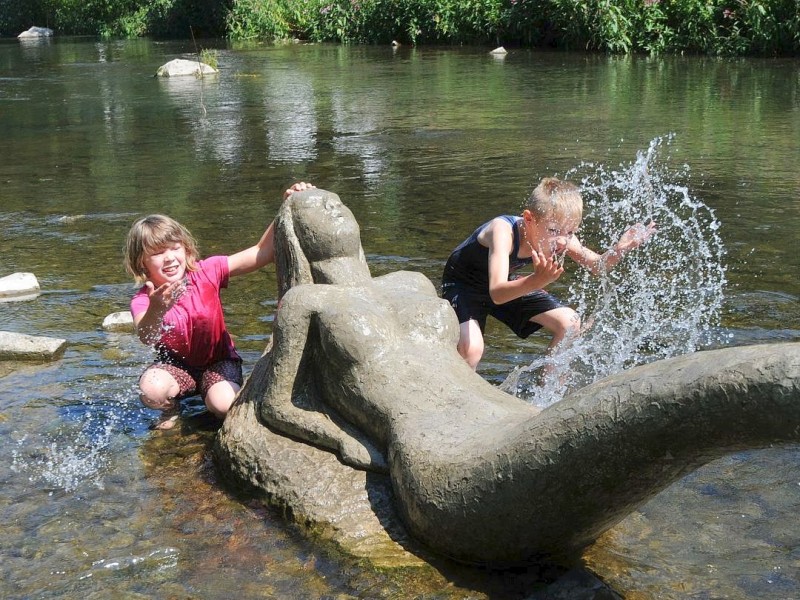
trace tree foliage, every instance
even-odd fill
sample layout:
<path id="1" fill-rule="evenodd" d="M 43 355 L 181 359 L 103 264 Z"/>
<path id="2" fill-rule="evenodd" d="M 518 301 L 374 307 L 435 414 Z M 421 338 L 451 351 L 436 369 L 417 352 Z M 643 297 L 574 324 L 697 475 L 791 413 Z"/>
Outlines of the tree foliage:
<path id="1" fill-rule="evenodd" d="M 388 43 L 394 40 L 409 44 L 501 44 L 509 46 L 566 48 L 617 53 L 645 52 L 651 54 L 689 52 L 716 55 L 800 55 L 800 1 L 796 0 L 0 0 L 0 33 L 12 36 L 34 24 L 53 27 L 58 33 L 132 37 L 149 35 L 162 37 L 225 36 L 235 39 L 282 39 L 296 37 L 309 40 L 348 43 Z"/>

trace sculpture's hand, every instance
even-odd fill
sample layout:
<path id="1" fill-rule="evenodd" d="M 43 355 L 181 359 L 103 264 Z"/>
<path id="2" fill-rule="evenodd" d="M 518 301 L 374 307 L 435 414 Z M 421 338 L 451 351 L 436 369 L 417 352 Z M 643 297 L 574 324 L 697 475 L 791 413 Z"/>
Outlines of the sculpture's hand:
<path id="1" fill-rule="evenodd" d="M 360 441 L 351 437 L 342 437 L 339 442 L 339 450 L 342 460 L 349 465 L 360 468 L 384 473 L 388 472 L 388 466 L 382 453 L 377 450 L 372 444 L 367 441 Z"/>

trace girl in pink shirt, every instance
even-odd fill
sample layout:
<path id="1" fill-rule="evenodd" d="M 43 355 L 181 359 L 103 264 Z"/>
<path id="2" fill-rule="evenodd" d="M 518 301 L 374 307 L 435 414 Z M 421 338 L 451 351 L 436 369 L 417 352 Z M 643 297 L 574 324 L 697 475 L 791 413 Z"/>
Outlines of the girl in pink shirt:
<path id="1" fill-rule="evenodd" d="M 156 361 L 146 369 L 139 381 L 142 402 L 147 407 L 164 411 L 155 428 L 170 429 L 176 423 L 181 399 L 199 392 L 211 414 L 224 418 L 243 382 L 241 360 L 226 329 L 219 291 L 228 285 L 229 278 L 254 271 L 274 261 L 274 225 L 270 224 L 258 242 L 253 246 L 229 256 L 213 256 L 200 261 L 196 243 L 190 232 L 175 220 L 163 215 L 150 215 L 135 222 L 128 233 L 125 251 L 125 267 L 138 283 L 144 284 L 131 300 L 131 312 L 138 337 L 144 343 L 155 348 L 157 355 Z M 299 182 L 285 191 L 284 200 L 294 192 L 314 188 L 311 184 Z"/>

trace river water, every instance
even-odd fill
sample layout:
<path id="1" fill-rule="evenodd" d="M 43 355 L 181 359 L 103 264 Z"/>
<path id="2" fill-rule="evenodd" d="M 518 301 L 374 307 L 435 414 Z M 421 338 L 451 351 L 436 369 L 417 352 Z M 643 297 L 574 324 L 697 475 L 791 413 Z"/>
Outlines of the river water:
<path id="1" fill-rule="evenodd" d="M 0 275 L 32 271 L 43 293 L 31 301 L 0 303 L 0 329 L 65 338 L 70 342 L 63 359 L 44 365 L 0 363 L 0 597 L 13 598 L 87 597 L 300 598 L 610 597 L 613 592 L 638 598 L 790 598 L 800 596 L 800 451 L 795 447 L 751 451 L 714 462 L 672 486 L 613 529 L 586 554 L 587 567 L 547 582 L 533 573 L 496 574 L 438 566 L 401 573 L 375 572 L 287 524 L 281 516 L 220 485 L 206 453 L 216 426 L 190 401 L 180 428 L 165 435 L 148 430 L 156 415 L 138 404 L 135 379 L 151 355 L 131 334 L 106 332 L 99 326 L 106 314 L 126 309 L 133 287 L 121 264 L 121 243 L 133 219 L 149 212 L 169 213 L 193 231 L 204 255 L 237 251 L 256 241 L 277 210 L 283 188 L 300 179 L 339 193 L 361 224 L 363 244 L 374 274 L 403 269 L 422 271 L 437 284 L 447 255 L 477 225 L 500 213 L 515 213 L 541 176 L 570 176 L 595 193 L 622 172 L 628 190 L 638 159 L 655 149 L 647 171 L 657 172 L 659 191 L 679 190 L 710 215 L 702 225 L 718 260 L 713 302 L 699 301 L 692 315 L 708 315 L 692 348 L 800 339 L 800 256 L 796 249 L 800 217 L 800 61 L 624 57 L 516 51 L 498 59 L 482 48 L 343 47 L 326 45 L 230 46 L 221 41 L 199 41 L 199 46 L 217 49 L 221 75 L 203 80 L 154 78 L 157 67 L 173 58 L 192 58 L 192 43 L 58 39 L 41 42 L 0 41 Z M 223 296 L 228 324 L 249 370 L 269 340 L 276 286 L 273 270 L 234 280 Z M 499 385 L 513 368 L 534 362 L 548 342 L 542 335 L 523 342 L 490 323 L 481 374 Z M 592 195 L 582 237 L 604 244 L 603 206 L 615 198 L 600 192 Z M 587 299 L 572 292 L 587 283 L 572 268 L 555 290 L 583 307 Z M 696 280 L 653 268 L 654 286 L 694 288 Z M 676 245 L 674 254 L 691 255 L 693 251 Z"/>

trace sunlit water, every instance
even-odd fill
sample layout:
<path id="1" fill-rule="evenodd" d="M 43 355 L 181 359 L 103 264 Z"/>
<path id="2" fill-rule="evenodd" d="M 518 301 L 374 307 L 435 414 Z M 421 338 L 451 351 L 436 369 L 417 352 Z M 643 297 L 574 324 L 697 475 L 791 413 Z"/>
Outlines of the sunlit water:
<path id="1" fill-rule="evenodd" d="M 446 255 L 479 223 L 516 209 L 541 177 L 554 174 L 581 182 L 587 207 L 581 238 L 601 251 L 630 223 L 654 218 L 658 234 L 599 281 L 572 267 L 553 288 L 593 326 L 553 364 L 568 371 L 541 390 L 536 379 L 520 379 L 532 401 L 547 403 L 572 388 L 631 365 L 712 346 L 800 339 L 800 257 L 791 246 L 800 225 L 800 111 L 796 61 L 717 61 L 677 58 L 659 60 L 519 52 L 497 61 L 481 49 L 344 48 L 331 46 L 219 47 L 222 75 L 214 81 L 160 81 L 151 75 L 170 58 L 192 56 L 190 43 L 57 40 L 42 44 L 0 43 L 0 273 L 35 272 L 43 288 L 36 300 L 0 304 L 0 329 L 67 338 L 69 346 L 62 360 L 42 365 L 0 363 L 0 597 L 200 597 L 286 598 L 525 597 L 595 598 L 612 592 L 583 570 L 545 584 L 536 573 L 494 574 L 441 565 L 409 573 L 377 573 L 290 526 L 283 517 L 220 486 L 206 453 L 217 426 L 192 399 L 177 430 L 157 435 L 148 429 L 157 415 L 138 404 L 135 379 L 152 356 L 131 334 L 101 331 L 102 317 L 126 307 L 133 288 L 121 265 L 120 245 L 131 222 L 145 212 L 166 212 L 184 222 L 199 239 L 203 254 L 236 251 L 256 240 L 277 209 L 281 190 L 297 178 L 337 191 L 357 217 L 373 274 L 404 269 L 421 271 L 438 284 Z M 781 448 L 733 455 L 684 478 L 615 528 L 587 555 L 589 564 L 614 589 L 647 597 L 787 598 L 800 596 L 797 449 Z M 223 297 L 228 324 L 249 370 L 269 340 L 276 287 L 273 271 L 233 281 Z M 515 367 L 535 376 L 548 340 L 539 334 L 524 342 L 490 321 L 481 375 L 499 385 Z"/>

